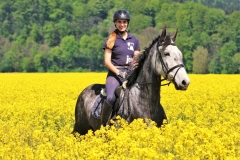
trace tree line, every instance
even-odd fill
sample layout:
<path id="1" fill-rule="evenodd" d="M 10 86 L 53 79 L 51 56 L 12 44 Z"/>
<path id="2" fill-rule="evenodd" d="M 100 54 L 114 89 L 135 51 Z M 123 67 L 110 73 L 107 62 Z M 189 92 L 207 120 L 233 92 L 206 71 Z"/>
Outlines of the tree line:
<path id="1" fill-rule="evenodd" d="M 109 34 L 114 28 L 112 17 L 113 13 L 118 9 L 125 9 L 129 11 L 131 16 L 131 20 L 129 26 L 129 31 L 140 39 L 141 49 L 147 46 L 156 36 L 160 34 L 162 28 L 167 25 L 167 29 L 171 34 L 177 27 L 179 31 L 176 43 L 183 54 L 186 68 L 189 73 L 217 73 L 232 74 L 240 73 L 240 18 L 239 4 L 238 0 L 233 0 L 226 2 L 222 0 L 147 0 L 149 1 L 135 0 L 131 1 L 127 0 L 68 0 L 10 0 L 8 1 L 0 0 L 0 72 L 73 72 L 96 71 L 106 71 L 106 68 L 103 64 L 103 52 L 102 45 Z"/>

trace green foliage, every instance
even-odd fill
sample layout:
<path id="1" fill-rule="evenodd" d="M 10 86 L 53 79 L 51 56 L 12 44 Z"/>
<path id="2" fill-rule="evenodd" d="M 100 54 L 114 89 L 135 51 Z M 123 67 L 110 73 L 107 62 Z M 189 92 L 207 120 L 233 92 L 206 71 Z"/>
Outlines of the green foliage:
<path id="1" fill-rule="evenodd" d="M 80 40 L 80 51 L 81 57 L 83 57 L 85 58 L 84 61 L 80 62 L 82 63 L 90 70 L 88 71 L 93 71 L 102 69 L 103 65 L 96 66 L 98 65 L 95 64 L 99 64 L 99 61 L 102 65 L 103 61 L 103 51 L 102 47 L 104 40 L 100 35 L 96 34 L 91 36 L 83 35 Z"/>
<path id="2" fill-rule="evenodd" d="M 222 69 L 222 67 L 220 63 L 220 55 L 217 53 L 213 54 L 213 55 L 210 61 L 208 69 L 209 71 L 209 73 L 216 74 L 220 74 Z"/>
<path id="3" fill-rule="evenodd" d="M 230 14 L 228 18 L 229 20 L 229 24 L 231 24 L 231 28 L 233 35 L 232 33 L 233 37 L 232 36 L 233 41 L 234 41 L 238 44 L 240 44 L 240 31 L 239 33 L 240 29 L 240 11 L 234 11 L 231 15 Z M 240 51 L 240 45 L 237 45 L 237 49 L 239 53 Z"/>
<path id="4" fill-rule="evenodd" d="M 240 53 L 235 54 L 232 58 L 233 66 L 234 66 L 233 69 L 233 73 L 239 73 L 240 71 Z"/>
<path id="5" fill-rule="evenodd" d="M 68 23 L 67 19 L 65 18 L 63 18 L 59 20 L 59 22 L 56 27 L 57 27 L 58 32 L 60 39 L 61 39 L 66 36 L 69 35 L 71 35 L 71 31 L 72 32 Z"/>
<path id="6" fill-rule="evenodd" d="M 220 54 L 222 67 L 223 68 L 221 72 L 226 74 L 227 73 L 234 73 L 235 69 L 234 62 L 233 64 L 233 59 L 232 57 L 236 54 L 237 50 L 237 48 L 235 42 L 231 41 L 229 42 L 224 44 L 220 50 Z M 236 58 L 238 58 L 237 55 Z"/>
<path id="7" fill-rule="evenodd" d="M 176 14 L 176 23 L 178 27 L 178 29 L 185 32 L 186 34 L 186 36 L 191 36 L 193 33 L 192 15 L 192 12 L 194 12 L 194 3 L 186 3 L 185 5 L 181 5 L 177 11 Z"/>
<path id="8" fill-rule="evenodd" d="M 192 51 L 194 51 L 195 47 L 196 40 L 191 37 L 192 36 L 187 36 L 188 33 L 182 32 L 180 32 L 179 35 L 176 40 L 176 45 L 177 43 L 178 47 L 182 52 L 184 59 L 184 63 L 186 68 L 188 72 L 192 72 L 192 64 L 193 62 Z"/>
<path id="9" fill-rule="evenodd" d="M 62 50 L 59 46 L 53 47 L 49 53 L 50 56 L 44 55 L 43 54 L 44 61 L 48 63 L 46 64 L 45 65 L 47 68 L 48 70 L 48 67 L 51 72 L 61 72 L 63 68 L 64 70 L 65 64 L 64 60 L 65 56 L 64 54 L 63 56 L 63 52 Z M 50 66 L 46 66 L 48 64 L 50 64 Z"/>
<path id="10" fill-rule="evenodd" d="M 132 1 L 124 0 L 73 0 L 69 1 L 61 0 L 39 0 L 35 1 L 27 0 L 22 0 L 8 1 L 0 0 L 0 72 L 54 72 L 77 71 L 105 71 L 106 69 L 103 63 L 103 53 L 102 46 L 109 33 L 115 28 L 112 21 L 112 15 L 118 9 L 125 9 L 129 11 L 131 15 L 131 19 L 129 27 L 130 31 L 139 38 L 142 50 L 160 33 L 162 27 L 167 26 L 168 32 L 173 33 L 175 29 L 179 30 L 176 43 L 183 54 L 185 65 L 189 73 L 240 73 L 239 67 L 240 53 L 240 18 L 239 4 L 238 0 L 225 1 L 221 0 L 151 0 L 147 1 L 137 0 Z M 208 53 L 208 66 L 205 60 L 201 63 L 194 57 L 205 58 L 205 53 Z M 204 69 L 197 71 L 196 66 L 199 66 L 204 63 Z"/>
<path id="11" fill-rule="evenodd" d="M 74 58 L 80 57 L 79 56 L 79 50 L 78 52 L 79 48 L 78 43 L 75 39 L 73 35 L 71 36 L 67 36 L 63 38 L 61 42 L 60 47 L 62 51 L 62 58 L 61 60 L 63 64 L 64 62 L 64 66 L 62 66 L 63 69 L 67 71 L 69 71 L 74 68 Z"/>
<path id="12" fill-rule="evenodd" d="M 239 10 L 239 0 L 169 0 L 171 1 L 183 3 L 188 2 L 197 2 L 209 7 L 214 8 L 219 8 L 223 10 L 227 13 L 231 13 L 235 10 Z"/>
<path id="13" fill-rule="evenodd" d="M 56 25 L 52 22 L 48 22 L 44 25 L 43 29 L 43 33 L 44 37 L 43 37 L 45 42 L 50 46 L 54 46 L 55 39 L 56 33 L 57 32 L 54 25 Z"/>
<path id="14" fill-rule="evenodd" d="M 149 28 L 146 28 L 138 35 L 137 36 L 140 42 L 140 45 L 142 50 L 146 47 L 148 47 L 150 41 L 151 42 L 154 36 L 155 38 L 157 34 L 158 35 L 159 35 L 159 31 L 152 27 L 147 27 Z"/>
<path id="15" fill-rule="evenodd" d="M 208 69 L 209 57 L 208 50 L 205 48 L 201 46 L 198 46 L 196 50 L 193 53 L 193 72 L 196 73 L 204 74 L 207 73 Z"/>
<path id="16" fill-rule="evenodd" d="M 205 15 L 204 14 L 204 19 L 205 25 L 203 25 L 203 30 L 204 28 L 205 32 L 211 36 L 213 34 L 217 33 L 217 30 L 220 25 L 224 22 L 226 21 L 226 15 L 225 15 L 223 10 L 218 9 L 214 9 L 215 8 L 211 9 L 207 9 Z"/>
<path id="17" fill-rule="evenodd" d="M 35 72 L 36 70 L 35 69 L 33 60 L 28 57 L 23 57 L 22 59 L 21 66 L 22 70 L 23 68 L 23 72 Z"/>
<path id="18" fill-rule="evenodd" d="M 180 4 L 178 3 L 173 3 L 167 4 L 169 3 L 163 3 L 161 7 L 161 10 L 158 12 L 156 12 L 155 20 L 156 26 L 156 28 L 163 28 L 163 26 L 166 26 L 171 29 L 172 27 L 175 30 L 177 28 L 176 23 L 176 11 L 177 13 L 179 6 L 180 8 Z"/>
<path id="19" fill-rule="evenodd" d="M 152 17 L 141 14 L 136 14 L 138 15 L 134 15 L 132 19 L 131 17 L 130 26 L 131 32 L 138 33 L 144 29 L 148 27 L 153 26 L 152 21 Z"/>

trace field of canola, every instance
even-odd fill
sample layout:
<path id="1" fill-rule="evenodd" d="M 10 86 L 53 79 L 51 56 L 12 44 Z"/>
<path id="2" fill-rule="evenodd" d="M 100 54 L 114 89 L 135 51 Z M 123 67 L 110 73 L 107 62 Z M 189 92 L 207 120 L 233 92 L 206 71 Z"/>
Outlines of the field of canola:
<path id="1" fill-rule="evenodd" d="M 240 159 L 240 75 L 190 75 L 191 83 L 187 91 L 177 91 L 172 84 L 161 88 L 161 103 L 165 110 L 168 117 L 168 123 L 161 128 L 155 127 L 153 122 L 149 127 L 139 119 L 128 125 L 121 119 L 122 128 L 117 129 L 113 127 L 99 130 L 94 134 L 91 132 L 84 136 L 80 135 L 76 138 L 71 134 L 74 122 L 74 112 L 76 100 L 80 92 L 88 85 L 94 83 L 105 83 L 106 73 L 28 73 L 11 73 L 3 74 L 0 74 L 0 124 L 1 128 L 0 133 L 0 159 L 8 160 L 49 159 L 53 160 L 64 159 L 82 159 L 87 160 L 108 159 L 121 160 L 126 159 L 130 160 L 165 159 L 195 159 Z"/>

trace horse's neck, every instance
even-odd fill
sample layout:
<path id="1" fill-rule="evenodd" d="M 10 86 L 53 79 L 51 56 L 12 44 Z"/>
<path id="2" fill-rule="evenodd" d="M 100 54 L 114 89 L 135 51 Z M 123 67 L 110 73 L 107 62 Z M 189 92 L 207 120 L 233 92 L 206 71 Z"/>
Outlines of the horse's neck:
<path id="1" fill-rule="evenodd" d="M 153 48 L 149 53 L 148 57 L 145 60 L 141 69 L 137 78 L 137 81 L 141 83 L 149 83 L 147 84 L 156 83 L 158 81 L 159 81 L 160 78 L 161 77 L 156 74 L 155 66 L 156 68 L 156 52 Z M 155 47 L 155 46 L 156 45 L 152 46 Z"/>
<path id="2" fill-rule="evenodd" d="M 152 50 L 149 54 L 147 58 L 145 60 L 137 78 L 137 82 L 143 87 L 140 88 L 144 88 L 140 91 L 143 92 L 148 92 L 149 100 L 156 100 L 157 95 L 161 94 L 160 93 L 160 87 L 161 85 L 160 76 L 157 75 L 154 67 L 156 67 L 155 62 L 156 55 L 156 51 Z"/>
<path id="3" fill-rule="evenodd" d="M 154 71 L 149 68 L 147 68 L 147 69 L 143 67 L 140 72 L 138 76 L 137 81 L 142 84 L 150 84 L 154 83 L 158 81 L 158 77 L 155 75 Z"/>
<path id="4" fill-rule="evenodd" d="M 160 83 L 159 79 L 154 72 L 150 63 L 148 66 L 146 63 L 141 69 L 141 70 L 139 73 L 137 80 L 136 88 L 135 93 L 134 91 L 136 97 L 140 97 L 139 101 L 141 102 L 138 104 L 138 108 L 147 108 L 154 112 L 155 112 L 156 106 L 159 106 L 160 100 Z M 150 68 L 147 68 L 148 67 Z"/>

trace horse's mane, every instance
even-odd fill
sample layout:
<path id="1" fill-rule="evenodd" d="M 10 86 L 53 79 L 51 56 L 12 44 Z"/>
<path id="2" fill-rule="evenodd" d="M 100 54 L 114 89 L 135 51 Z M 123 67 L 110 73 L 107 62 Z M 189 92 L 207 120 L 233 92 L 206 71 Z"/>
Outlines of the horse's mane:
<path id="1" fill-rule="evenodd" d="M 159 40 L 160 36 L 160 35 L 158 36 L 154 39 L 152 41 L 148 46 L 147 48 L 146 46 L 141 54 L 140 53 L 137 59 L 138 67 L 130 73 L 129 77 L 127 78 L 128 82 L 127 83 L 127 87 L 131 86 L 132 85 L 136 82 L 137 78 L 138 75 L 143 66 L 145 60 L 148 56 L 150 50 L 157 41 Z"/>

